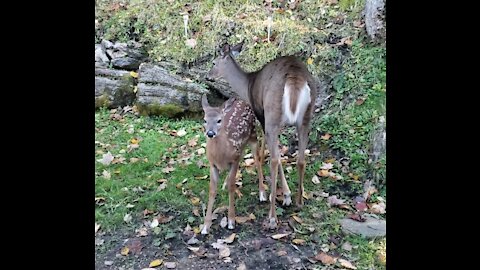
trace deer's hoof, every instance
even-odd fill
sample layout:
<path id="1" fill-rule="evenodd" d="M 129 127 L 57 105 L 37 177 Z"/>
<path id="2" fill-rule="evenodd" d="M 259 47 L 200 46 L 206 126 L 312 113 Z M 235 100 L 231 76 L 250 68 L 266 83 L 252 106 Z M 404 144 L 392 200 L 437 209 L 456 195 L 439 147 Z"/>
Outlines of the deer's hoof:
<path id="1" fill-rule="evenodd" d="M 291 193 L 285 193 L 284 195 L 283 204 L 281 205 L 287 206 L 291 205 L 292 202 L 291 197 Z"/>
<path id="2" fill-rule="evenodd" d="M 304 202 L 303 197 L 301 194 L 296 200 L 296 207 L 300 208 L 299 209 L 303 208 Z"/>
<path id="3" fill-rule="evenodd" d="M 210 226 L 208 226 L 204 224 L 202 231 L 201 229 L 201 234 L 204 235 L 208 234 L 208 231 Z"/>
<path id="4" fill-rule="evenodd" d="M 271 230 L 273 230 L 277 228 L 277 223 L 276 218 L 272 218 L 274 217 L 270 218 L 269 219 L 268 228 Z"/>
<path id="5" fill-rule="evenodd" d="M 228 229 L 232 230 L 233 229 L 235 228 L 235 219 L 228 219 Z"/>
<path id="6" fill-rule="evenodd" d="M 259 198 L 260 202 L 267 201 L 265 191 L 260 191 L 259 194 Z"/>

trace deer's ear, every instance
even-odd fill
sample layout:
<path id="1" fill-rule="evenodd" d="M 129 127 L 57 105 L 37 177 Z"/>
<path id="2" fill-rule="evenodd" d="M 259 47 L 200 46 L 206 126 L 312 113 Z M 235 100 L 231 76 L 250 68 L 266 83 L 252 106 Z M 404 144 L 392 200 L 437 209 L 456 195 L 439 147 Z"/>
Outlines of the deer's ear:
<path id="1" fill-rule="evenodd" d="M 235 98 L 233 97 L 224 102 L 223 107 L 223 112 L 228 112 L 231 108 L 235 100 Z"/>
<path id="2" fill-rule="evenodd" d="M 242 49 L 244 42 L 245 41 L 241 41 L 241 42 L 237 44 L 230 49 L 230 51 L 233 57 L 235 57 L 239 55 L 242 50 Z"/>
<path id="3" fill-rule="evenodd" d="M 220 51 L 220 55 L 223 56 L 228 55 L 230 52 L 230 45 L 226 44 L 225 44 Z"/>
<path id="4" fill-rule="evenodd" d="M 206 94 L 203 94 L 202 99 L 202 107 L 204 110 L 209 107 L 209 105 Z"/>

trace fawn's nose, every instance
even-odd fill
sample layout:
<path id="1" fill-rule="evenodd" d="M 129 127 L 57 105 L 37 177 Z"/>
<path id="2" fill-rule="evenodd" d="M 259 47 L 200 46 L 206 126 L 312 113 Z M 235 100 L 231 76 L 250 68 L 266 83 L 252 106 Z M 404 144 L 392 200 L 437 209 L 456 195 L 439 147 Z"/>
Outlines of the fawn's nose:
<path id="1" fill-rule="evenodd" d="M 215 136 L 215 132 L 211 130 L 207 131 L 207 136 L 211 138 L 214 136 Z"/>

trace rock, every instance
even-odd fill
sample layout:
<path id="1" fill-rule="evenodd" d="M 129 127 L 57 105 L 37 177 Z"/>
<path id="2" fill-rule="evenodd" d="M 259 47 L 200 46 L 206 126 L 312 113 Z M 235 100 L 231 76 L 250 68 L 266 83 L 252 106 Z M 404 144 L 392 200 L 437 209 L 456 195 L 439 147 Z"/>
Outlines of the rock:
<path id="1" fill-rule="evenodd" d="M 108 67 L 110 60 L 107 56 L 106 52 L 102 47 L 101 45 L 96 44 L 95 47 L 95 67 Z"/>
<path id="2" fill-rule="evenodd" d="M 119 106 L 124 106 L 133 104 L 135 97 L 134 89 L 135 85 L 135 79 L 130 74 L 130 72 L 103 68 L 95 68 L 95 106 L 96 108 L 104 106 L 110 108 L 115 108 Z"/>
<path id="3" fill-rule="evenodd" d="M 351 219 L 345 218 L 340 221 L 341 226 L 344 233 L 351 234 L 358 234 L 368 238 L 381 237 L 386 235 L 386 221 L 377 219 L 372 217 L 366 216 L 366 222 L 359 222 Z"/>
<path id="4" fill-rule="evenodd" d="M 127 43 L 118 43 L 112 44 L 110 41 L 102 40 L 101 45 L 105 50 L 108 56 L 111 60 L 111 63 L 113 68 L 129 70 L 137 70 L 142 62 L 146 61 L 147 58 L 146 53 L 143 49 L 141 44 L 134 41 L 130 41 Z"/>
<path id="5" fill-rule="evenodd" d="M 160 114 L 172 117 L 185 112 L 202 112 L 201 101 L 202 94 L 210 94 L 207 89 L 191 80 L 184 79 L 178 75 L 172 74 L 166 69 L 158 65 L 147 63 L 142 63 L 139 68 L 139 78 L 137 98 L 137 107 L 142 114 Z"/>

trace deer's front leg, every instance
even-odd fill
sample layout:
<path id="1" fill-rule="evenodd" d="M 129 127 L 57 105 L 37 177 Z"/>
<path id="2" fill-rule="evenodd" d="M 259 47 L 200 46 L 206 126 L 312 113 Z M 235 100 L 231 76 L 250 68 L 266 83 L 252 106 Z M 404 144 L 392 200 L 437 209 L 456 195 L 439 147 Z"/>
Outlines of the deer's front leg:
<path id="1" fill-rule="evenodd" d="M 238 161 L 234 161 L 231 165 L 229 174 L 227 179 L 226 180 L 228 186 L 229 196 L 229 200 L 228 219 L 228 229 L 234 229 L 235 225 L 235 190 L 236 186 L 235 181 L 236 175 L 239 165 L 239 161 L 237 160 Z"/>
<path id="2" fill-rule="evenodd" d="M 208 234 L 209 229 L 212 224 L 212 217 L 213 205 L 215 200 L 219 175 L 218 169 L 213 165 L 211 163 L 210 168 L 210 177 L 209 196 L 208 205 L 203 228 L 201 232 L 201 234 Z"/>

